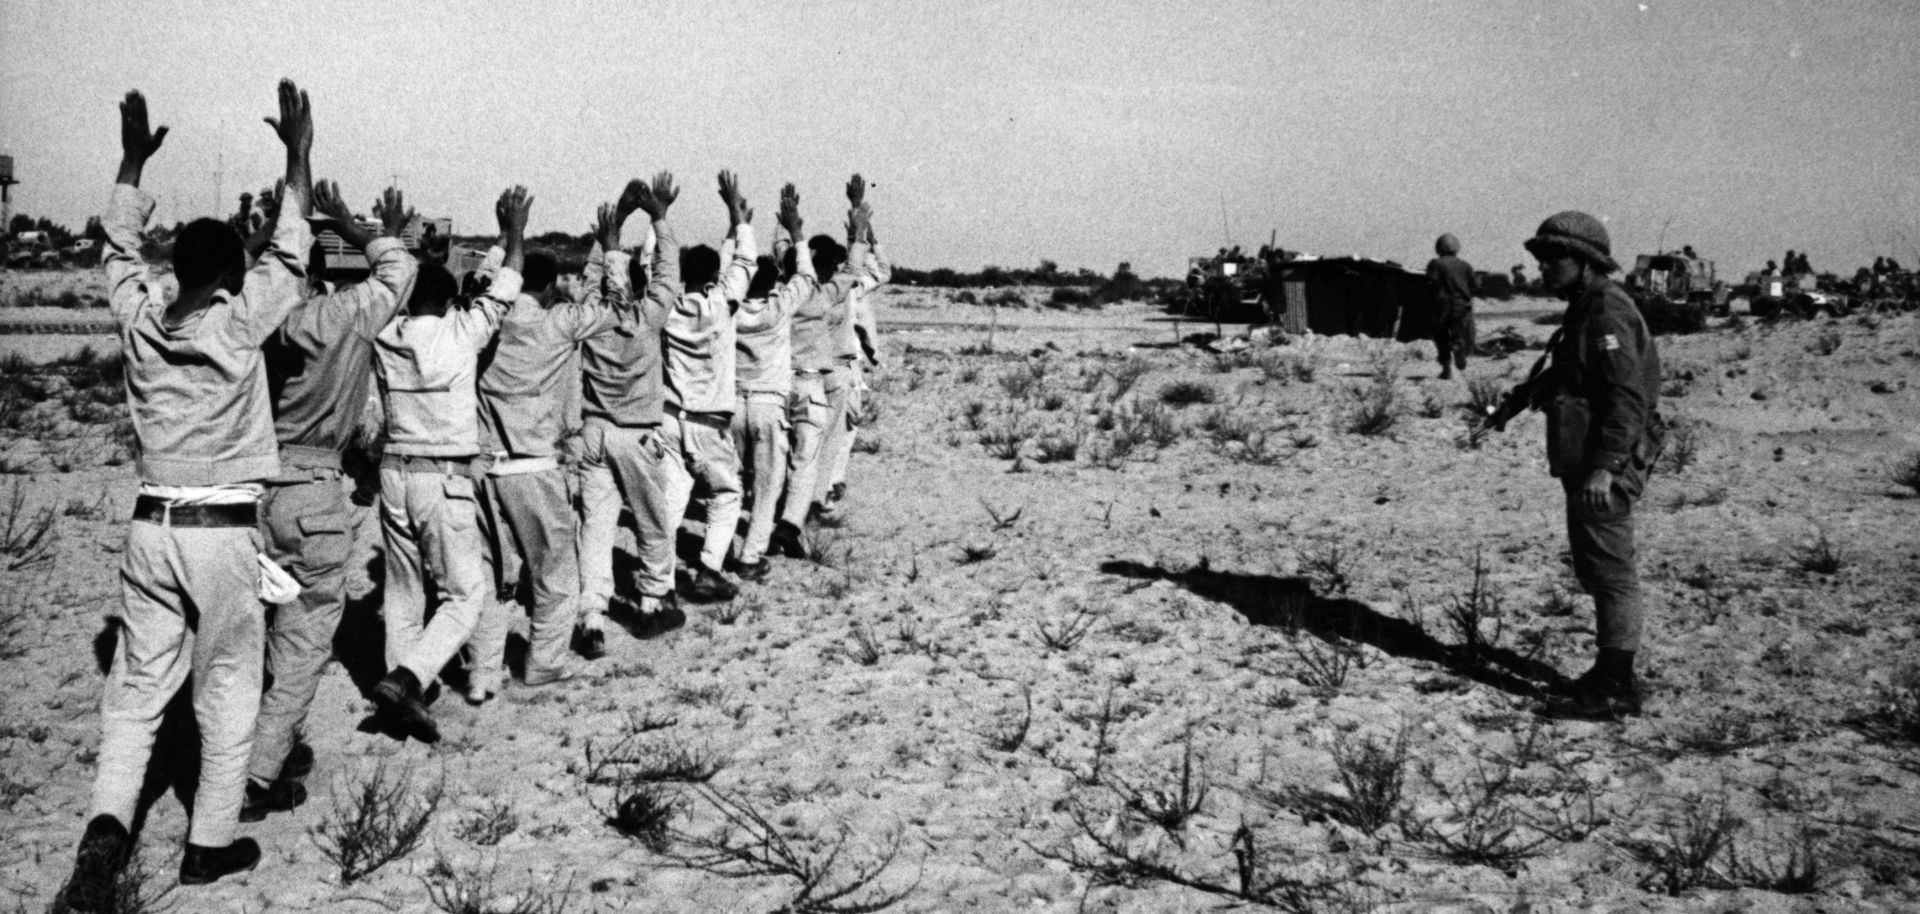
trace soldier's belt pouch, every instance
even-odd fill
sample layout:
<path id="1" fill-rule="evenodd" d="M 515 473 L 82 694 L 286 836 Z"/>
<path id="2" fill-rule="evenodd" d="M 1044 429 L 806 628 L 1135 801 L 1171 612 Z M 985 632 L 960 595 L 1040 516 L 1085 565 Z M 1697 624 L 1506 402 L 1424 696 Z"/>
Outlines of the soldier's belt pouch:
<path id="1" fill-rule="evenodd" d="M 1547 427 L 1547 456 L 1550 473 L 1556 477 L 1577 475 L 1583 466 L 1590 427 L 1590 409 L 1588 401 L 1584 398 L 1569 396 L 1558 396 L 1547 402 L 1544 408 Z"/>
<path id="2" fill-rule="evenodd" d="M 1657 413 L 1650 416 L 1643 434 L 1633 447 L 1630 460 L 1616 482 L 1616 488 L 1627 498 L 1637 498 L 1644 492 L 1646 484 L 1663 450 L 1667 429 L 1667 423 Z"/>

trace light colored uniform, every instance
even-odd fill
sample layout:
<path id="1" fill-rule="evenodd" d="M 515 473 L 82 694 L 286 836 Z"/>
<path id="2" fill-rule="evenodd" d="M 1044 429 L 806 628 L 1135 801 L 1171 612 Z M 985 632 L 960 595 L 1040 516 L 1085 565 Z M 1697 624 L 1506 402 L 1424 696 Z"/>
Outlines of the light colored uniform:
<path id="1" fill-rule="evenodd" d="M 740 513 L 741 492 L 739 459 L 729 431 L 736 398 L 735 376 L 736 338 L 730 305 L 743 299 L 756 256 L 752 226 L 748 223 L 735 227 L 730 252 L 723 248 L 720 281 L 701 291 L 684 291 L 666 317 L 666 404 L 662 431 L 663 447 L 661 485 L 666 502 L 669 529 L 662 531 L 669 544 L 664 580 L 672 581 L 672 542 L 697 482 L 707 486 L 706 525 L 699 561 L 708 568 L 719 572 L 730 547 Z"/>
<path id="2" fill-rule="evenodd" d="M 108 814 L 131 828 L 164 710 L 191 674 L 195 717 L 201 734 L 199 778 L 187 841 L 206 848 L 231 845 L 241 809 L 262 681 L 265 619 L 258 597 L 260 534 L 255 525 L 191 527 L 172 524 L 170 513 L 165 520 L 131 522 L 121 565 L 122 605 L 116 648 L 101 702 L 102 733 L 90 816 Z M 116 185 L 103 223 L 108 235 L 105 257 L 111 310 L 117 325 L 132 424 L 138 445 L 141 494 L 168 506 L 257 503 L 263 481 L 280 475 L 262 344 L 301 301 L 310 235 L 304 219 L 278 219 L 270 249 L 246 275 L 240 294 L 216 291 L 207 306 L 178 327 L 167 326 L 165 291 L 152 281 L 139 251 L 154 199 L 131 185 Z"/>
<path id="3" fill-rule="evenodd" d="M 633 512 L 640 532 L 640 592 L 658 598 L 672 591 L 671 568 L 673 541 L 664 533 L 670 526 L 660 480 L 663 451 L 660 430 L 664 410 L 663 333 L 666 315 L 679 295 L 678 245 L 670 226 L 663 221 L 653 224 L 650 278 L 634 324 L 613 327 L 586 341 L 579 352 L 583 378 L 583 425 L 581 445 L 581 524 L 578 543 L 582 616 L 603 615 L 614 592 L 612 556 L 622 500 Z M 589 284 L 605 280 L 605 294 L 625 300 L 631 297 L 628 253 L 618 251 L 602 253 L 597 246 L 586 267 Z"/>
<path id="4" fill-rule="evenodd" d="M 824 455 L 823 438 L 834 414 L 828 391 L 829 376 L 843 364 L 833 335 L 834 315 L 845 310 L 845 303 L 854 289 L 867 283 L 869 246 L 863 242 L 852 245 L 845 261 L 829 282 L 819 286 L 796 310 L 792 331 L 794 381 L 789 410 L 793 437 L 785 499 L 779 519 L 796 527 L 803 526 L 823 473 Z M 808 255 L 805 249 L 796 252 L 801 258 Z"/>
<path id="5" fill-rule="evenodd" d="M 476 486 L 470 462 L 481 450 L 476 382 L 477 361 L 521 287 L 520 273 L 503 268 L 487 292 L 465 307 L 450 307 L 444 315 L 416 316 L 403 311 L 376 337 L 377 369 L 385 410 L 388 442 L 381 470 L 380 508 L 385 554 L 384 618 L 388 666 L 407 668 L 423 686 L 436 679 L 440 670 L 470 637 L 487 599 L 485 540 L 479 525 Z M 425 574 L 431 574 L 442 600 L 430 622 L 426 622 Z"/>
<path id="6" fill-rule="evenodd" d="M 832 487 L 845 482 L 867 387 L 864 369 L 878 366 L 877 339 L 870 299 L 873 290 L 891 279 L 891 266 L 879 244 L 870 247 L 868 264 L 859 281 L 848 293 L 843 307 L 829 312 L 829 330 L 838 363 L 826 376 L 824 384 L 828 401 L 828 418 L 822 443 L 822 468 L 816 478 L 813 501 L 824 504 Z"/>
<path id="7" fill-rule="evenodd" d="M 571 358 L 577 344 L 624 321 L 631 327 L 631 307 L 612 307 L 598 284 L 589 288 L 582 303 L 559 300 L 544 306 L 530 295 L 519 294 L 502 319 L 497 338 L 479 378 L 480 415 L 489 454 L 482 486 L 483 515 L 497 569 L 506 556 L 516 554 L 531 571 L 532 600 L 528 672 L 557 669 L 567 661 L 579 586 L 576 546 L 576 519 L 559 455 L 565 424 L 566 387 L 577 388 L 578 370 Z M 472 642 L 476 657 L 471 674 L 485 691 L 496 691 L 502 676 L 509 618 L 500 600 L 486 599 Z M 510 578 L 498 580 L 505 590 L 516 582 Z"/>
<path id="8" fill-rule="evenodd" d="M 788 405 L 793 387 L 792 318 L 800 303 L 811 296 L 818 284 L 810 258 L 795 250 L 795 275 L 777 285 L 767 298 L 743 300 L 735 314 L 737 399 L 731 427 L 735 447 L 750 475 L 750 518 L 738 555 L 741 564 L 756 564 L 764 557 L 776 517 L 779 499 L 786 482 L 790 447 Z M 792 242 L 781 240 L 774 247 L 775 270 Z"/>
<path id="9" fill-rule="evenodd" d="M 263 696 L 248 774 L 262 786 L 276 780 L 307 715 L 342 615 L 347 560 L 353 543 L 353 511 L 342 483 L 341 452 L 360 426 L 372 383 L 373 338 L 409 299 L 419 266 L 398 239 L 378 238 L 365 249 L 372 268 L 369 279 L 336 292 L 309 296 L 267 341 L 263 351 L 275 396 L 275 428 L 283 471 L 269 483 L 260 507 L 260 529 L 269 556 L 303 587 L 296 601 L 276 607 L 268 636 L 268 666 L 272 683 Z"/>

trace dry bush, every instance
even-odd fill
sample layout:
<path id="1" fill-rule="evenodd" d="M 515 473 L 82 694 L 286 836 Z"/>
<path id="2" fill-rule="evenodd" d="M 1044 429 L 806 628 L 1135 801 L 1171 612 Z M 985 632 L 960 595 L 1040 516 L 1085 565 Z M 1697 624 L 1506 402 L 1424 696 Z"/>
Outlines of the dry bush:
<path id="1" fill-rule="evenodd" d="M 1504 637 L 1506 621 L 1503 599 L 1496 593 L 1489 580 L 1490 572 L 1482 549 L 1476 546 L 1471 571 L 1471 582 L 1467 592 L 1451 594 L 1443 614 L 1460 637 L 1460 645 L 1467 657 L 1477 662 L 1499 646 Z"/>
<path id="2" fill-rule="evenodd" d="M 1724 859 L 1733 848 L 1736 836 L 1744 823 L 1729 810 L 1726 794 L 1693 794 L 1683 798 L 1678 809 L 1668 815 L 1656 836 L 1649 839 L 1624 839 L 1621 844 L 1652 869 L 1642 881 L 1642 887 L 1675 896 L 1698 887 L 1727 888 L 1733 885 Z"/>
<path id="3" fill-rule="evenodd" d="M 1055 626 L 1043 621 L 1036 624 L 1035 631 L 1041 642 L 1049 652 L 1067 652 L 1085 638 L 1099 617 L 1084 607 L 1079 607 L 1072 616 Z"/>
<path id="4" fill-rule="evenodd" d="M 492 846 L 515 831 L 519 825 L 518 814 L 511 801 L 494 797 L 484 808 L 473 812 L 462 818 L 455 830 L 455 837 L 480 846 Z"/>
<path id="5" fill-rule="evenodd" d="M 1132 390 L 1141 378 L 1151 370 L 1152 366 L 1147 360 L 1136 355 L 1130 357 L 1116 366 L 1110 366 L 1104 370 L 1105 375 L 1113 381 L 1112 400 L 1119 400 Z"/>
<path id="6" fill-rule="evenodd" d="M 1662 450 L 1656 462 L 1658 471 L 1671 474 L 1679 474 L 1697 462 L 1701 443 L 1699 425 L 1697 421 L 1685 418 L 1669 419 Z"/>
<path id="7" fill-rule="evenodd" d="M 1815 541 L 1795 550 L 1792 556 L 1793 560 L 1800 570 L 1808 574 L 1829 575 L 1837 573 L 1846 563 L 1844 551 L 1828 537 L 1825 531 L 1820 531 Z"/>
<path id="8" fill-rule="evenodd" d="M 1211 404 L 1217 401 L 1217 392 L 1210 385 L 1189 381 L 1176 381 L 1163 386 L 1158 395 L 1160 402 L 1170 406 L 1179 407 L 1198 404 Z"/>
<path id="9" fill-rule="evenodd" d="M 29 512 L 26 505 L 27 493 L 20 480 L 14 479 L 0 523 L 0 561 L 10 572 L 52 561 L 54 547 L 59 541 L 56 510 L 51 504 Z"/>
<path id="10" fill-rule="evenodd" d="M 1351 391 L 1354 401 L 1346 415 L 1345 426 L 1346 432 L 1371 437 L 1384 435 L 1396 428 L 1401 410 L 1399 389 L 1390 377 L 1382 377 L 1366 387 Z"/>
<path id="11" fill-rule="evenodd" d="M 905 899 L 919 887 L 919 877 L 903 888 L 886 888 L 883 878 L 897 858 L 902 844 L 900 835 L 894 834 L 884 847 L 858 858 L 853 852 L 851 829 L 844 826 L 831 841 L 808 840 L 785 832 L 744 796 L 703 785 L 693 790 L 720 817 L 723 824 L 717 832 L 704 833 L 673 829 L 670 846 L 660 852 L 671 865 L 729 878 L 765 878 L 790 880 L 798 884 L 780 911 L 792 914 L 864 914 L 885 910 Z"/>
<path id="12" fill-rule="evenodd" d="M 445 793 L 445 774 L 429 788 L 416 787 L 411 766 L 391 771 L 383 759 L 361 776 L 344 775 L 335 781 L 333 809 L 322 821 L 310 829 L 310 837 L 322 853 L 337 866 L 343 883 L 349 884 L 416 850 L 426 837 L 426 831 Z"/>
<path id="13" fill-rule="evenodd" d="M 442 857 L 420 878 L 434 907 L 448 914 L 562 914 L 571 900 L 574 884 L 572 878 L 556 889 L 531 886 L 516 890 L 503 889 L 496 885 L 497 860 L 475 865 L 458 865 Z"/>
<path id="14" fill-rule="evenodd" d="M 1425 819 L 1408 818 L 1404 825 L 1411 837 L 1433 847 L 1444 859 L 1458 864 L 1490 866 L 1513 875 L 1523 862 L 1546 853 L 1557 843 L 1553 835 L 1540 826 L 1510 765 L 1480 763 L 1470 781 L 1453 786 L 1432 778 L 1429 765 L 1423 773 L 1438 793 L 1447 811 L 1441 815 Z"/>
<path id="15" fill-rule="evenodd" d="M 1910 490 L 1916 495 L 1920 495 L 1920 451 L 1914 451 L 1900 459 L 1890 470 L 1889 477 L 1892 482 Z"/>
<path id="16" fill-rule="evenodd" d="M 1341 789 L 1337 791 L 1288 787 L 1276 791 L 1256 789 L 1256 797 L 1276 806 L 1295 811 L 1309 821 L 1329 819 L 1349 825 L 1370 836 L 1402 818 L 1406 807 L 1405 782 L 1409 748 L 1406 734 L 1402 732 L 1389 739 L 1347 733 L 1339 737 L 1331 749 Z"/>

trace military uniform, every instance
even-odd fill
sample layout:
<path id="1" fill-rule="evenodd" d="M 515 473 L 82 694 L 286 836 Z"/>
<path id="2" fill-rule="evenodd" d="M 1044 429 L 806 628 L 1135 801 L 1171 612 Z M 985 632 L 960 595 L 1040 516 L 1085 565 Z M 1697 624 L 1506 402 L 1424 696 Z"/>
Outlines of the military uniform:
<path id="1" fill-rule="evenodd" d="M 419 268 L 400 240 L 378 237 L 364 251 L 372 267 L 369 279 L 342 290 L 310 296 L 290 315 L 264 346 L 270 388 L 274 391 L 275 430 L 280 446 L 281 474 L 270 481 L 261 503 L 260 528 L 268 555 L 302 586 L 299 598 L 276 608 L 268 634 L 268 668 L 272 681 L 262 700 L 248 773 L 257 791 L 278 780 L 317 689 L 320 672 L 332 655 L 332 642 L 342 614 L 347 561 L 353 542 L 353 514 L 342 480 L 341 451 L 359 429 L 372 383 L 373 338 L 408 300 Z M 242 813 L 255 818 L 265 811 L 251 808 Z"/>
<path id="2" fill-rule="evenodd" d="M 1523 386 L 1520 395 L 1547 415 L 1547 453 L 1550 472 L 1561 480 L 1566 498 L 1568 539 L 1577 579 L 1595 601 L 1597 659 L 1593 668 L 1572 684 L 1571 703 L 1560 709 L 1574 716 L 1603 717 L 1639 711 L 1639 691 L 1632 665 L 1642 642 L 1644 606 L 1636 569 L 1633 511 L 1659 453 L 1663 427 L 1657 410 L 1661 375 L 1657 346 L 1641 314 L 1625 290 L 1605 276 L 1614 269 L 1604 228 L 1585 213 L 1563 213 L 1546 221 L 1528 247 L 1544 257 L 1569 250 L 1596 266 L 1585 274 L 1585 285 L 1571 292 L 1565 319 L 1550 347 L 1550 363 Z M 1589 505 L 1583 490 L 1597 470 L 1611 474 L 1612 486 L 1604 507 Z"/>
<path id="3" fill-rule="evenodd" d="M 1475 344 L 1475 325 L 1473 307 L 1476 284 L 1471 266 L 1457 255 L 1461 245 L 1453 235 L 1446 234 L 1437 239 L 1436 250 L 1439 256 L 1430 261 L 1425 272 L 1433 289 L 1435 308 L 1433 332 L 1443 379 L 1451 378 L 1454 368 L 1464 369 Z"/>

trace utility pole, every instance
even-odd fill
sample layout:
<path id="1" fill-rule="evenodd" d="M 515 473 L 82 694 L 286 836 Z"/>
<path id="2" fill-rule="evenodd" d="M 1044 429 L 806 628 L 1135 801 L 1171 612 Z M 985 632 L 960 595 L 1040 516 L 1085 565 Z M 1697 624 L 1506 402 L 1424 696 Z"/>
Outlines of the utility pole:
<path id="1" fill-rule="evenodd" d="M 10 236 L 11 228 L 11 210 L 10 187 L 19 182 L 14 178 L 12 155 L 0 155 L 0 236 Z"/>

